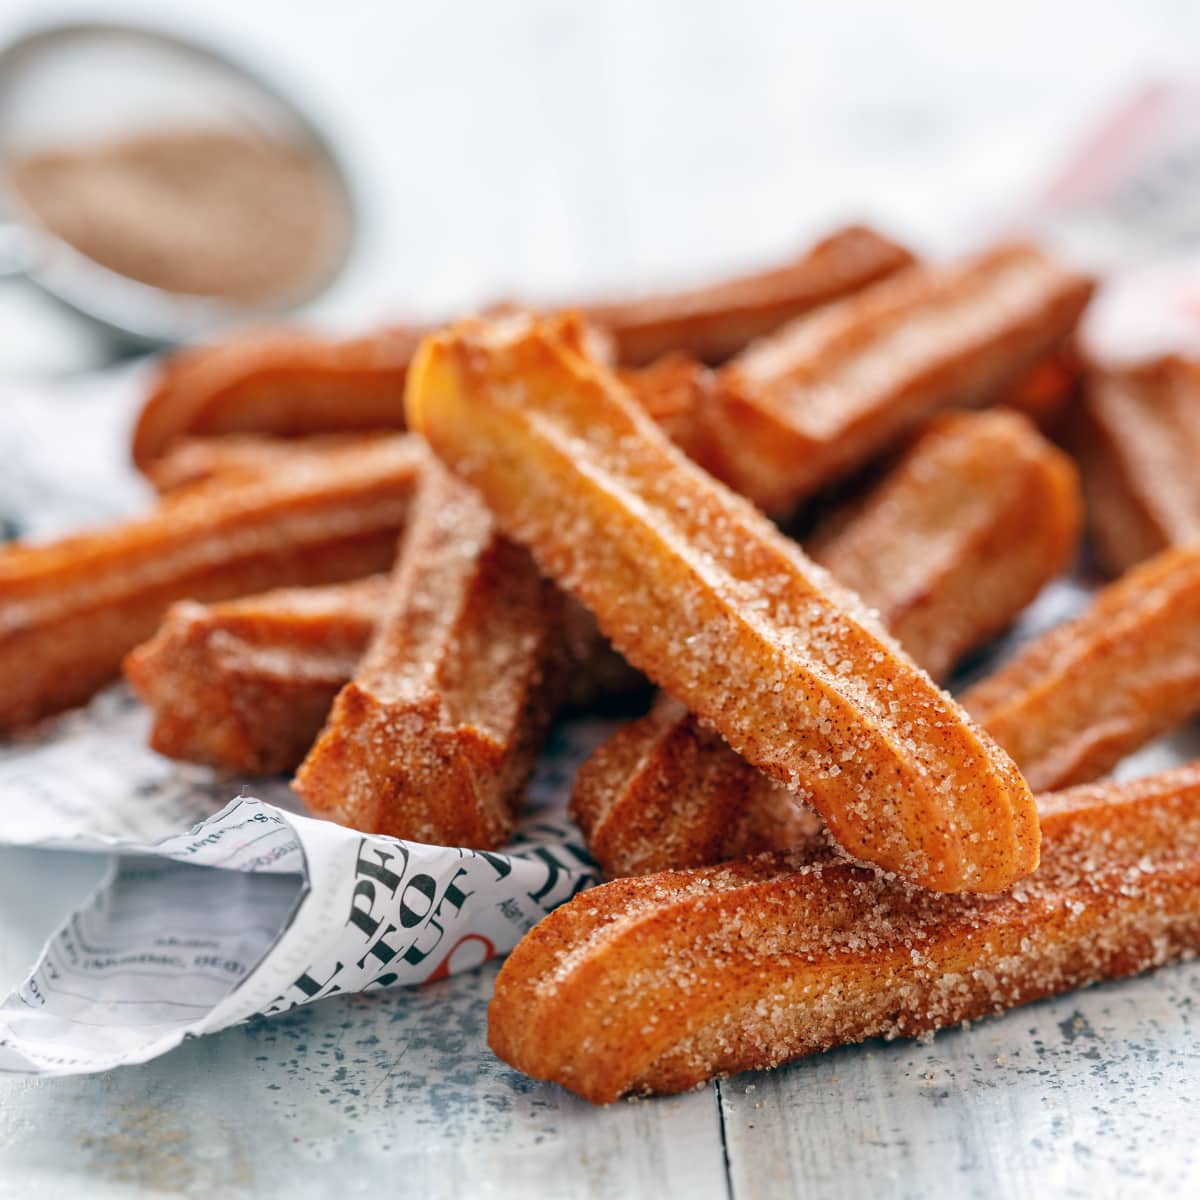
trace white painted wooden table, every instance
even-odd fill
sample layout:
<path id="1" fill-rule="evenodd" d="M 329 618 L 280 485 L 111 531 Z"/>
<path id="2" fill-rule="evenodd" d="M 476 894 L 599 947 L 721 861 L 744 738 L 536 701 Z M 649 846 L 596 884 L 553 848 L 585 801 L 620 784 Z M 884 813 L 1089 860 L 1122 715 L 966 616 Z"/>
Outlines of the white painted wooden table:
<path id="1" fill-rule="evenodd" d="M 936 3 L 821 5 L 622 1 L 578 8 L 545 0 L 389 6 L 346 0 L 336 6 L 214 0 L 200 8 L 118 0 L 106 11 L 177 23 L 265 56 L 323 112 L 360 171 L 369 203 L 369 234 L 355 269 L 315 315 L 347 326 L 384 312 L 439 311 L 495 294 L 560 294 L 692 278 L 788 251 L 818 230 L 855 215 L 872 218 L 923 246 L 953 246 L 980 236 L 1020 202 L 1107 105 L 1154 73 L 1200 73 L 1200 11 L 1183 3 Z M 494 967 L 416 992 L 336 1000 L 190 1044 L 159 1062 L 88 1078 L 0 1083 L 0 1198 L 327 1195 L 558 1197 L 1200 1196 L 1200 1161 L 1192 1114 L 1200 1096 L 1199 966 L 1185 965 L 1032 1007 L 934 1041 L 851 1048 L 677 1098 L 594 1108 L 509 1071 L 485 1050 L 485 1009 Z M 99 878 L 98 859 L 0 850 L 0 986 L 15 982 L 70 902 Z M 64 369 L 100 352 L 62 330 L 55 315 L 12 288 L 0 290 L 0 318 L 11 331 L 0 362 L 32 360 Z M 46 15 L 40 2 L 0 0 L 0 36 Z M 46 906 L 43 889 L 52 878 L 62 907 Z"/>

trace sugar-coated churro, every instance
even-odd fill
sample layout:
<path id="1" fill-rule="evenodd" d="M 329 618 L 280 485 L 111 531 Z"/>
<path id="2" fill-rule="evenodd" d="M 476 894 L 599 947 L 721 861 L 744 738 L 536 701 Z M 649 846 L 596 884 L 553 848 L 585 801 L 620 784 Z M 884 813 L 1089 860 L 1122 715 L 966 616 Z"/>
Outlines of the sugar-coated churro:
<path id="1" fill-rule="evenodd" d="M 1083 613 L 1023 647 L 1012 661 L 963 694 L 963 704 L 1010 751 L 1034 789 L 1060 788 L 1098 778 L 1139 747 L 1200 712 L 1200 548 L 1199 544 L 1158 554 L 1100 592 Z"/>
<path id="2" fill-rule="evenodd" d="M 250 434 L 230 434 L 210 437 L 186 438 L 173 442 L 171 447 L 145 467 L 144 474 L 161 495 L 217 479 L 229 483 L 260 481 L 269 478 L 271 472 L 308 454 L 325 455 L 328 451 L 368 446 L 372 442 L 388 439 L 395 445 L 414 447 L 410 452 L 419 456 L 416 439 L 395 432 L 318 434 L 287 438 Z"/>
<path id="3" fill-rule="evenodd" d="M 526 551 L 503 537 L 476 493 L 435 464 L 425 472 L 375 635 L 351 682 L 339 693 L 323 731 L 296 776 L 294 786 L 312 810 L 358 829 L 427 842 L 487 849 L 501 845 L 510 834 L 529 771 L 556 704 L 562 670 L 562 595 L 539 576 Z"/>
<path id="4" fill-rule="evenodd" d="M 749 348 L 719 371 L 717 403 L 711 407 L 712 441 L 721 448 L 716 474 L 768 511 L 782 512 L 887 448 L 895 438 L 943 408 L 976 405 L 1002 398 L 1034 363 L 1064 344 L 1091 294 L 1091 284 L 1030 247 L 1016 246 L 990 252 L 964 264 L 948 267 L 914 267 L 787 326 Z"/>
<path id="5" fill-rule="evenodd" d="M 809 548 L 815 558 L 871 606 L 914 659 L 937 679 L 963 654 L 1006 626 L 1065 564 L 1077 539 L 1080 511 L 1077 480 L 1069 461 L 1014 412 L 948 414 L 935 420 L 888 475 L 864 500 L 835 515 Z M 571 808 L 599 865 L 612 877 L 715 863 L 760 849 L 787 849 L 812 821 L 798 800 L 752 766 L 675 702 L 664 698 L 649 715 L 621 729 L 595 750 L 577 774 Z"/>
<path id="6" fill-rule="evenodd" d="M 1092 786 L 1041 797 L 1042 861 L 1036 873 L 1001 894 L 940 896 L 838 860 L 818 842 L 790 855 L 770 855 L 721 866 L 623 879 L 584 893 L 549 915 L 513 951 L 499 974 L 489 1012 L 489 1045 L 502 1059 L 534 1078 L 551 1080 L 598 1104 L 629 1094 L 679 1092 L 709 1079 L 872 1037 L 909 1037 L 978 1018 L 1097 981 L 1138 972 L 1200 950 L 1200 769 L 1192 766 L 1127 784 Z"/>
<path id="7" fill-rule="evenodd" d="M 850 505 L 804 545 L 810 555 L 876 610 L 907 652 L 936 679 L 943 679 L 964 655 L 1007 627 L 1047 583 L 1066 569 L 1077 546 L 1082 516 L 1077 473 L 1069 458 L 1044 439 L 1019 414 L 1000 411 L 947 414 L 933 421 L 884 479 L 860 503 Z"/>
<path id="8" fill-rule="evenodd" d="M 628 366 L 644 365 L 675 351 L 709 364 L 721 362 L 789 320 L 856 291 L 913 263 L 912 254 L 877 232 L 862 226 L 849 226 L 830 235 L 792 261 L 773 269 L 686 291 L 632 300 L 581 306 L 586 318 L 609 332 L 615 343 L 618 362 Z"/>
<path id="9" fill-rule="evenodd" d="M 335 339 L 292 330 L 251 331 L 224 343 L 182 351 L 167 358 L 137 424 L 133 442 L 133 460 L 144 472 L 178 440 L 234 433 L 285 436 L 401 428 L 403 380 L 422 331 L 414 327 L 387 327 L 354 339 Z M 642 366 L 672 351 L 708 362 L 721 361 L 790 319 L 853 292 L 912 263 L 912 255 L 886 237 L 863 226 L 850 226 L 824 239 L 790 263 L 768 271 L 672 294 L 583 306 L 595 337 L 605 338 L 621 363 Z"/>
<path id="10" fill-rule="evenodd" d="M 623 726 L 598 746 L 577 771 L 571 798 L 571 814 L 583 831 L 590 853 L 610 878 L 714 863 L 806 842 L 821 825 L 817 817 L 795 794 L 738 756 L 714 730 L 704 728 L 680 703 L 661 693 L 648 714 Z"/>
<path id="11" fill-rule="evenodd" d="M 585 603 L 621 654 L 717 729 L 739 753 L 810 800 L 846 851 L 937 890 L 994 890 L 1027 873 L 1036 865 L 1038 834 L 1031 795 L 1010 760 L 898 647 L 856 597 L 840 588 L 753 508 L 682 456 L 606 370 L 583 357 L 553 323 L 517 318 L 499 322 L 468 322 L 425 340 L 414 363 L 407 394 L 408 419 L 446 463 L 480 491 L 507 533 L 530 547 L 540 567 Z"/>
<path id="12" fill-rule="evenodd" d="M 180 438 L 249 433 L 290 436 L 329 432 L 399 428 L 405 374 L 422 330 L 395 327 L 355 339 L 337 340 L 295 331 L 253 331 L 221 344 L 185 350 L 167 357 L 136 426 L 132 447 L 133 461 L 143 469 Z"/>
<path id="13" fill-rule="evenodd" d="M 0 675 L 6 682 L 0 701 L 0 729 L 10 729 L 83 701 L 118 673 L 124 654 L 153 634 L 166 608 L 180 599 L 217 600 L 283 586 L 321 584 L 365 576 L 389 567 L 426 452 L 414 438 L 395 438 L 302 458 L 275 471 L 266 479 L 226 486 L 218 482 L 182 490 L 145 515 L 106 529 L 39 545 L 12 545 L 0 552 Z"/>
<path id="14" fill-rule="evenodd" d="M 170 607 L 157 634 L 125 657 L 124 674 L 152 712 L 151 747 L 167 756 L 243 773 L 277 773 L 297 768 L 319 734 L 337 693 L 349 682 L 374 633 L 388 595 L 385 575 L 322 587 L 281 589 L 212 605 L 186 600 Z M 625 711 L 644 695 L 649 685 L 606 644 L 586 610 L 564 597 L 564 645 L 566 676 L 562 712 Z"/>
<path id="15" fill-rule="evenodd" d="M 283 772 L 297 767 L 319 733 L 338 690 L 349 680 L 372 635 L 388 588 L 385 575 L 325 587 L 281 589 L 251 597 L 207 605 L 185 600 L 171 607 L 154 637 L 130 653 L 124 663 L 125 676 L 153 713 L 150 746 L 167 756 L 240 772 L 259 774 Z"/>

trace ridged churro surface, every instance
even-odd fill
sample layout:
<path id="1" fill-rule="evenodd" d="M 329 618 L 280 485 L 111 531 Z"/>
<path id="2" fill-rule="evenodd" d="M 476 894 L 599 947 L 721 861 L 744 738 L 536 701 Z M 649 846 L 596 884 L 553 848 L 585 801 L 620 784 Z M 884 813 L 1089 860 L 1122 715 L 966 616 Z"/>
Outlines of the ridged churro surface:
<path id="1" fill-rule="evenodd" d="M 186 600 L 171 606 L 155 636 L 126 656 L 124 674 L 154 716 L 149 745 L 169 757 L 207 764 L 226 770 L 256 774 L 283 772 L 298 766 L 320 730 L 337 692 L 350 678 L 373 633 L 387 590 L 386 576 L 380 575 L 348 583 L 314 588 L 281 589 L 251 597 L 208 605 Z"/>
<path id="2" fill-rule="evenodd" d="M 683 457 L 605 369 L 581 356 L 553 323 L 516 318 L 499 322 L 468 322 L 426 340 L 414 363 L 407 400 L 409 420 L 447 464 L 480 491 L 507 533 L 530 547 L 540 567 L 586 605 L 621 654 L 719 731 L 739 753 L 810 800 L 847 852 L 938 890 L 992 890 L 1028 873 L 1037 862 L 1037 826 L 1031 795 L 1007 756 L 903 653 L 856 598 L 839 587 L 754 509 Z"/>
<path id="3" fill-rule="evenodd" d="M 167 498 L 147 514 L 105 529 L 38 545 L 14 545 L 0 551 L 0 677 L 6 682 L 0 697 L 0 729 L 10 729 L 85 700 L 119 672 L 123 655 L 153 634 L 168 606 L 181 599 L 216 600 L 261 592 L 274 587 L 315 585 L 362 577 L 389 568 L 425 454 L 412 439 L 391 439 L 369 446 L 353 446 L 281 464 L 269 477 L 227 485 L 214 481 Z"/>
<path id="4" fill-rule="evenodd" d="M 836 859 L 821 845 L 720 866 L 620 880 L 582 894 L 541 921 L 514 950 L 501 970 L 489 1011 L 489 1045 L 502 1059 L 534 1078 L 551 1080 L 598 1104 L 629 1094 L 679 1092 L 713 1078 L 872 1037 L 914 1036 L 1108 978 L 1129 975 L 1200 949 L 1200 770 L 1192 766 L 1128 784 L 1092 786 L 1040 798 L 1043 857 L 1038 871 L 1002 894 L 940 896 Z"/>
<path id="5" fill-rule="evenodd" d="M 1061 346 L 1071 333 L 1091 294 L 1092 284 L 1029 246 L 997 249 L 961 265 L 910 268 L 847 299 L 794 322 L 748 348 L 719 372 L 718 402 L 712 410 L 722 455 L 715 468 L 722 479 L 770 512 L 786 512 L 819 488 L 870 460 L 897 437 L 942 409 L 977 405 L 1001 398 L 1042 358 Z"/>
<path id="6" fill-rule="evenodd" d="M 963 655 L 1009 624 L 1045 584 L 1063 569 L 1076 543 L 1081 515 L 1077 480 L 1070 462 L 1016 413 L 996 412 L 948 414 L 935 420 L 884 480 L 861 501 L 834 515 L 808 549 L 873 609 L 916 661 L 939 678 Z M 675 702 L 664 698 L 649 715 L 621 729 L 595 750 L 576 775 L 571 807 L 598 862 L 611 877 L 720 862 L 757 849 L 788 849 L 813 819 L 797 800 L 743 759 Z"/>
<path id="7" fill-rule="evenodd" d="M 359 337 L 340 339 L 289 329 L 249 331 L 222 343 L 183 350 L 167 357 L 136 425 L 132 450 L 135 463 L 145 471 L 178 440 L 240 433 L 282 437 L 403 427 L 403 381 L 422 330 L 412 327 L 385 327 Z M 769 270 L 679 292 L 586 306 L 585 311 L 624 365 L 644 365 L 675 351 L 701 361 L 720 362 L 794 317 L 853 292 L 912 263 L 912 255 L 886 237 L 864 226 L 850 226 L 824 239 L 792 261 Z"/>
<path id="8" fill-rule="evenodd" d="M 1009 626 L 1041 589 L 1069 566 L 1077 547 L 1083 514 L 1077 473 L 1069 458 L 1036 432 L 1026 418 L 1006 410 L 953 414 L 935 419 L 882 481 L 861 501 L 835 517 L 804 546 L 811 556 L 879 612 L 885 624 L 909 654 L 936 679 L 944 679 L 963 656 Z"/>
<path id="9" fill-rule="evenodd" d="M 392 327 L 356 339 L 336 340 L 292 330 L 247 332 L 227 342 L 180 351 L 167 357 L 138 421 L 131 446 L 134 462 L 144 470 L 179 439 L 239 433 L 292 436 L 339 431 L 399 428 L 402 424 L 402 397 L 407 368 L 422 331 Z"/>
<path id="10" fill-rule="evenodd" d="M 963 703 L 1009 750 L 1035 789 L 1059 788 L 1099 778 L 1137 748 L 1200 712 L 1200 548 L 1199 544 L 1158 554 L 1098 593 L 1080 615 L 1027 644 L 1011 661 L 963 695 Z"/>
<path id="11" fill-rule="evenodd" d="M 503 537 L 493 517 L 471 489 L 434 464 L 425 472 L 375 635 L 351 682 L 339 694 L 324 728 L 297 775 L 294 786 L 311 809 L 357 829 L 438 844 L 487 849 L 501 845 L 511 833 L 528 774 L 558 699 L 562 670 L 562 596 L 540 577 L 526 551 Z"/>
<path id="12" fill-rule="evenodd" d="M 912 254 L 872 229 L 852 225 L 830 235 L 792 261 L 769 270 L 686 291 L 582 307 L 586 318 L 608 331 L 615 344 L 618 362 L 630 366 L 647 365 L 667 353 L 678 352 L 707 363 L 719 363 L 791 319 L 860 289 L 912 263 Z"/>

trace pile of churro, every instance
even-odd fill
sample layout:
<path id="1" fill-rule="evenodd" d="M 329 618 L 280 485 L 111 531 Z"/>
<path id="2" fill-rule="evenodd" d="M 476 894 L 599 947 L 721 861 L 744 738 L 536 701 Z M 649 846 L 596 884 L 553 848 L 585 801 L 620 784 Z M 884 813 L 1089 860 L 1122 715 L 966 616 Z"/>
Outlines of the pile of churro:
<path id="1" fill-rule="evenodd" d="M 152 712 L 151 745 L 164 755 L 239 774 L 288 773 L 309 811 L 366 832 L 489 851 L 506 844 L 551 723 L 566 714 L 626 714 L 578 771 L 570 809 L 608 883 L 578 895 L 533 928 L 501 968 L 489 1014 L 489 1044 L 509 1064 L 601 1104 L 629 1094 L 670 1092 L 862 1038 L 918 1035 L 1200 950 L 1200 763 L 1123 784 L 1103 780 L 1126 756 L 1200 711 L 1200 364 L 1173 359 L 1117 370 L 1087 361 L 1074 337 L 1094 284 L 1031 245 L 999 246 L 962 263 L 928 265 L 873 230 L 852 226 L 774 270 L 685 293 L 539 313 L 510 304 L 438 329 L 387 328 L 341 342 L 294 332 L 254 333 L 168 357 L 141 414 L 131 454 L 160 497 L 151 512 L 115 527 L 0 553 L 0 727 L 10 732 L 82 702 L 122 673 Z M 1111 578 L 1080 614 L 1034 640 L 955 699 L 941 686 L 963 660 L 1009 628 L 1048 583 L 1074 571 L 1083 545 Z"/>

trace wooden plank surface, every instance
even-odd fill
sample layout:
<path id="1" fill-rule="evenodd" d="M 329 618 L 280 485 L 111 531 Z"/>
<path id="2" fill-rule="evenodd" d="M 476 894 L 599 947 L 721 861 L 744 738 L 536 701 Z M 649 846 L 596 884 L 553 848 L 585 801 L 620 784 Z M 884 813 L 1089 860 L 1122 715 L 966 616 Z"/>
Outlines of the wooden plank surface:
<path id="1" fill-rule="evenodd" d="M 1200 964 L 1192 963 L 1061 998 L 938 1036 L 930 1045 L 906 1042 L 846 1048 L 768 1073 L 742 1075 L 713 1087 L 677 1098 L 625 1102 L 597 1111 L 557 1088 L 526 1080 L 497 1061 L 485 1048 L 485 1014 L 495 966 L 424 989 L 329 1001 L 195 1042 L 156 1062 L 91 1077 L 40 1081 L 0 1080 L 0 1197 L 95 1197 L 106 1200 L 152 1194 L 316 1197 L 386 1191 L 389 1195 L 523 1197 L 539 1196 L 846 1197 L 1162 1196 L 1200 1194 L 1200 1151 L 1192 1128 L 1200 1091 Z M 13 983 L 58 915 L 44 904 L 44 882 L 51 877 L 65 898 L 82 898 L 99 878 L 103 861 L 93 857 L 0 850 L 0 986 Z"/>
<path id="2" fill-rule="evenodd" d="M 1163 969 L 1144 978 L 1111 983 L 941 1034 L 928 1046 L 911 1041 L 846 1048 L 792 1064 L 773 1073 L 750 1073 L 720 1085 L 734 1196 L 795 1195 L 859 1198 L 947 1196 L 1014 1199 L 1032 1196 L 1194 1196 L 1200 1194 L 1200 1149 L 1195 1136 L 1195 1104 L 1200 1098 L 1200 966 L 1193 963 Z"/>

